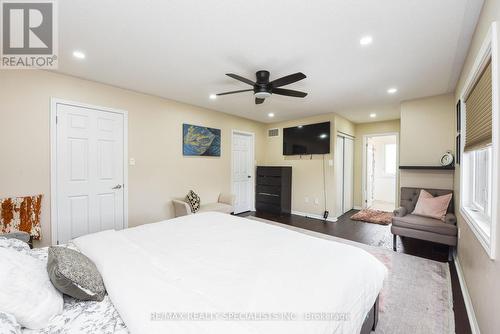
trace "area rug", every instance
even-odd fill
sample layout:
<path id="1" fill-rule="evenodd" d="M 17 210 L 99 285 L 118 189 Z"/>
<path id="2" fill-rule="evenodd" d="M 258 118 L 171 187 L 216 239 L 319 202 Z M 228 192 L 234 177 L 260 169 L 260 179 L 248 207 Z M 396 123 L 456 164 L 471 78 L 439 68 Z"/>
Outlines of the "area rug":
<path id="1" fill-rule="evenodd" d="M 385 225 L 390 224 L 394 213 L 370 209 L 363 209 L 350 217 L 350 219 L 360 221 L 378 224 Z"/>
<path id="2" fill-rule="evenodd" d="M 455 329 L 450 272 L 448 264 L 399 253 L 387 249 L 375 247 L 336 237 L 291 226 L 255 217 L 246 217 L 250 219 L 289 229 L 315 237 L 347 244 L 364 249 L 382 262 L 388 269 L 388 276 L 385 281 L 380 296 L 379 320 L 375 334 L 403 333 L 422 334 L 448 334 L 455 333 Z"/>

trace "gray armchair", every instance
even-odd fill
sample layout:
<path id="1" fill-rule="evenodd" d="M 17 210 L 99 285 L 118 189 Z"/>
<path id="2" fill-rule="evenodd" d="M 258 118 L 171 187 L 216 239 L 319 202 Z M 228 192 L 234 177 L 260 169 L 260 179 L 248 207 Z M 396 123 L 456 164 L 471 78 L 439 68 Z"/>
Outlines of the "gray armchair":
<path id="1" fill-rule="evenodd" d="M 198 212 L 205 212 L 212 211 L 226 213 L 233 213 L 234 209 L 234 204 L 235 196 L 231 194 L 220 193 L 218 199 L 217 203 L 211 203 L 201 204 Z M 187 215 L 192 214 L 191 209 L 188 203 L 184 200 L 173 200 L 174 209 L 175 213 L 175 217 L 178 217 Z"/>
<path id="2" fill-rule="evenodd" d="M 420 192 L 421 188 L 416 188 L 402 187 L 401 190 L 400 202 L 401 206 L 394 211 L 394 216 L 392 219 L 391 231 L 393 235 L 393 250 L 397 250 L 396 244 L 398 235 L 448 245 L 449 247 L 449 260 L 451 260 L 453 252 L 453 248 L 457 245 L 457 239 L 458 229 L 456 225 L 456 218 L 454 214 L 454 207 L 453 198 L 451 199 L 444 223 L 442 220 L 415 215 L 411 214 L 415 208 Z M 434 196 L 439 196 L 454 192 L 452 190 L 434 189 L 424 189 Z"/>

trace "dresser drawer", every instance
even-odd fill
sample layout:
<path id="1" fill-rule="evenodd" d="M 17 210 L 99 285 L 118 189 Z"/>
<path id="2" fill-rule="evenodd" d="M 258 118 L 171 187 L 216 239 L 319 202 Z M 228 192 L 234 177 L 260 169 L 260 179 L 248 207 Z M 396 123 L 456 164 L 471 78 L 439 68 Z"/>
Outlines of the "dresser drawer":
<path id="1" fill-rule="evenodd" d="M 259 183 L 256 187 L 256 190 L 257 194 L 260 193 L 265 193 L 269 194 L 280 195 L 281 193 L 281 188 L 280 186 L 270 185 L 259 185 Z"/>
<path id="2" fill-rule="evenodd" d="M 259 185 L 275 185 L 280 186 L 281 184 L 281 179 L 280 177 L 268 176 L 259 176 L 258 174 L 256 182 L 258 186 Z"/>
<path id="3" fill-rule="evenodd" d="M 274 176 L 281 177 L 282 173 L 282 168 L 280 167 L 267 167 L 265 168 L 257 168 L 257 175 L 260 176 Z"/>
<path id="4" fill-rule="evenodd" d="M 273 204 L 258 202 L 257 200 L 256 205 L 256 209 L 257 211 L 261 211 L 280 214 L 281 212 L 281 207 L 278 205 L 273 205 Z"/>
<path id="5" fill-rule="evenodd" d="M 272 204 L 280 205 L 281 201 L 281 200 L 280 196 L 278 196 L 270 194 L 261 193 L 257 193 L 256 196 L 256 201 L 259 202 L 267 203 Z"/>

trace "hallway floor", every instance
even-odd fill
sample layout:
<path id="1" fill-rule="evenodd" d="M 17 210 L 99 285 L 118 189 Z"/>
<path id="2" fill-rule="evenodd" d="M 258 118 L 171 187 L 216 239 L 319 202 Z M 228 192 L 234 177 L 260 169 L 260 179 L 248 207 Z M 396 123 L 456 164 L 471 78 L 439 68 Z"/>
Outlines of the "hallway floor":
<path id="1" fill-rule="evenodd" d="M 393 202 L 389 202 L 378 200 L 374 200 L 369 208 L 369 209 L 382 211 L 387 212 L 393 212 L 395 209 L 395 203 Z"/>

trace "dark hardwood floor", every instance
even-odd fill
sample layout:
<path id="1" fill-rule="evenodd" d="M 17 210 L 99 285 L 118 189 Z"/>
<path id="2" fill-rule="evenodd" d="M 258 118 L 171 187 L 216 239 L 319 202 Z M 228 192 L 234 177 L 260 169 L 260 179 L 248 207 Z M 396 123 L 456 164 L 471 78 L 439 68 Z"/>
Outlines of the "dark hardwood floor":
<path id="1" fill-rule="evenodd" d="M 352 210 L 343 215 L 334 223 L 296 215 L 282 216 L 261 212 L 249 212 L 240 214 L 239 216 L 253 216 L 278 222 L 285 224 L 310 230 L 374 246 L 386 248 L 392 250 L 392 235 L 390 231 L 390 226 L 379 225 L 351 220 L 350 217 L 358 211 Z M 446 246 L 424 241 L 408 238 L 398 238 L 397 247 L 399 252 L 421 257 L 442 262 L 447 262 L 448 258 L 448 247 Z M 467 334 L 471 333 L 470 326 L 454 262 L 449 262 L 451 275 L 453 299 L 453 304 L 455 319 L 455 329 L 457 334 Z"/>

